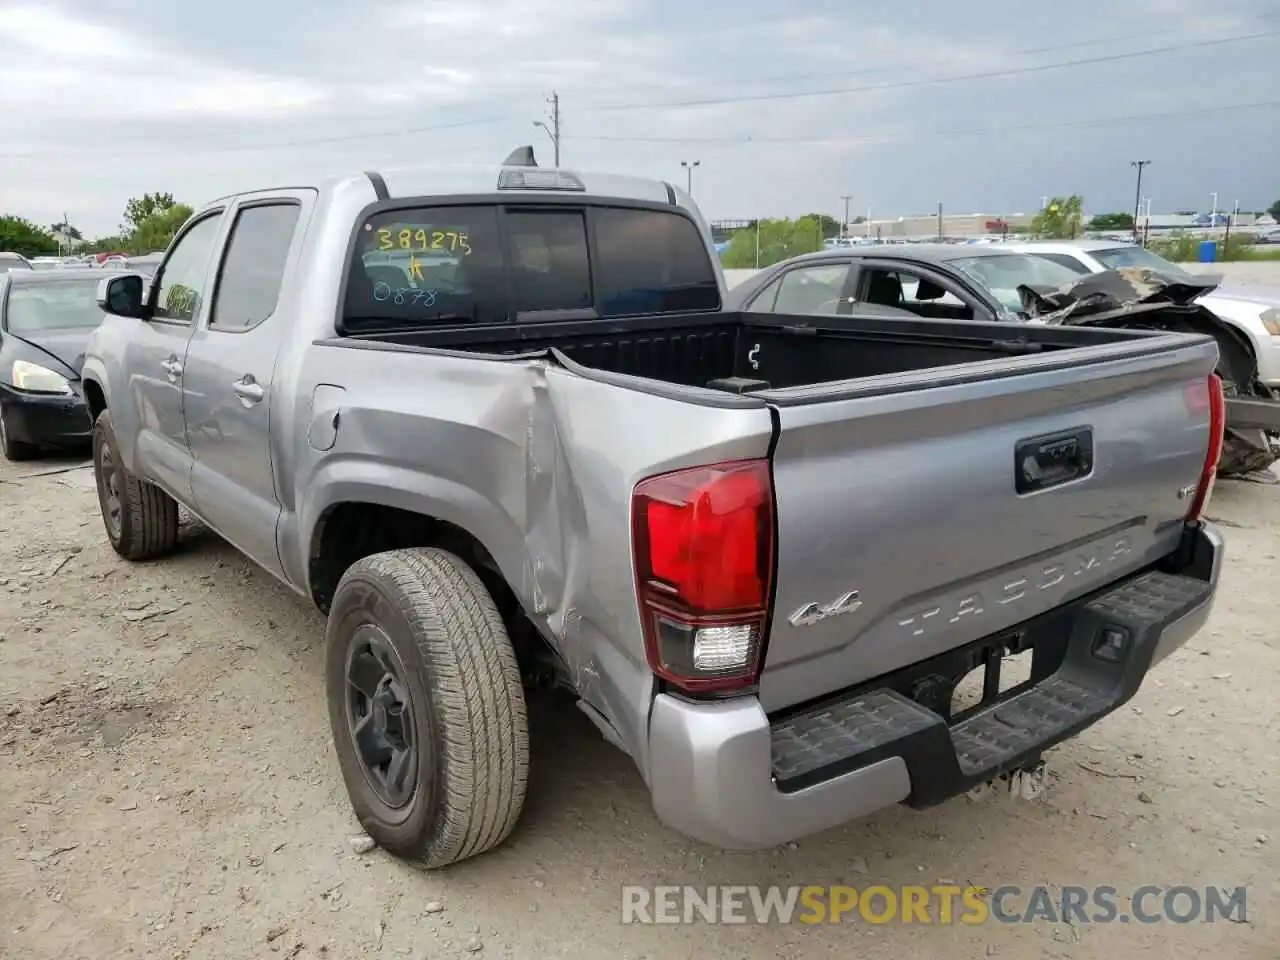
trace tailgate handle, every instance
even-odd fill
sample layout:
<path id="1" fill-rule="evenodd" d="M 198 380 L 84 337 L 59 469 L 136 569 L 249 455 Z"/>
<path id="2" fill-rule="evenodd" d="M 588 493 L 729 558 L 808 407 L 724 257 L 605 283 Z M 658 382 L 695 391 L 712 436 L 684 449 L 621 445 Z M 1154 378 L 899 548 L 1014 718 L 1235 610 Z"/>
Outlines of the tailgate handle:
<path id="1" fill-rule="evenodd" d="M 1056 433 L 1022 440 L 1016 444 L 1014 461 L 1016 490 L 1018 494 L 1028 494 L 1070 482 L 1089 475 L 1093 468 L 1093 433 L 1091 427 L 1080 427 Z"/>

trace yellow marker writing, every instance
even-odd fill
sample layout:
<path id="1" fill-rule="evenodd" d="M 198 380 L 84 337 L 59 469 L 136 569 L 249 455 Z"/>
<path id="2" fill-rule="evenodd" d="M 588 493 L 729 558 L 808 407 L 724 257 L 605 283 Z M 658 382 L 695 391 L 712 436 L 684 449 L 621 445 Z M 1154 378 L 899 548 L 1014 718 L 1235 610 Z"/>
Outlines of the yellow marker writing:
<path id="1" fill-rule="evenodd" d="M 409 274 L 410 278 L 414 280 L 423 280 L 423 276 L 421 268 L 421 264 L 416 257 L 411 255 Z"/>

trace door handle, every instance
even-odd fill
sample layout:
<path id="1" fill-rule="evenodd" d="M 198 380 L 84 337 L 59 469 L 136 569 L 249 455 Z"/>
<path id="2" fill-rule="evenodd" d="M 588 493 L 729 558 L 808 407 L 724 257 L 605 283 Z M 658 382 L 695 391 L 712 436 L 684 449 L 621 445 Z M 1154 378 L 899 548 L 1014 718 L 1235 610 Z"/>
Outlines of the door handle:
<path id="1" fill-rule="evenodd" d="M 233 384 L 233 390 L 246 407 L 260 402 L 265 396 L 265 390 L 249 373 Z"/>
<path id="2" fill-rule="evenodd" d="M 170 358 L 162 362 L 161 366 L 171 378 L 177 378 L 182 374 L 183 370 L 182 364 L 175 358 Z"/>

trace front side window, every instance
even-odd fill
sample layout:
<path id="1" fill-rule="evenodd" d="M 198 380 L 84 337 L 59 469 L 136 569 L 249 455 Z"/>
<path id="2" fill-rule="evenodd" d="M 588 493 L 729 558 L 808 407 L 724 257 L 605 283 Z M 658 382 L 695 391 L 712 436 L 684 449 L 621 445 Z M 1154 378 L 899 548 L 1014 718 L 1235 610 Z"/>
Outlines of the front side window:
<path id="1" fill-rule="evenodd" d="M 422 207 L 387 211 L 372 215 L 357 229 L 356 248 L 347 282 L 342 321 L 344 330 L 351 333 L 450 324 L 488 324 L 504 322 L 507 310 L 503 255 L 497 208 L 487 205 Z"/>
<path id="2" fill-rule="evenodd" d="M 101 323 L 103 315 L 96 301 L 98 280 L 74 279 L 32 283 L 15 283 L 11 285 L 5 311 L 5 328 L 18 335 L 54 330 L 75 329 L 92 329 Z"/>
<path id="3" fill-rule="evenodd" d="M 227 247 L 219 278 L 210 321 L 210 327 L 229 330 L 245 330 L 263 321 L 275 311 L 282 285 L 285 268 L 301 209 L 297 203 L 250 206 L 238 212 Z"/>
<path id="4" fill-rule="evenodd" d="M 207 279 L 210 258 L 221 220 L 221 213 L 209 216 L 193 225 L 178 241 L 163 265 L 156 293 L 154 314 L 156 318 L 190 323 L 196 315 Z"/>

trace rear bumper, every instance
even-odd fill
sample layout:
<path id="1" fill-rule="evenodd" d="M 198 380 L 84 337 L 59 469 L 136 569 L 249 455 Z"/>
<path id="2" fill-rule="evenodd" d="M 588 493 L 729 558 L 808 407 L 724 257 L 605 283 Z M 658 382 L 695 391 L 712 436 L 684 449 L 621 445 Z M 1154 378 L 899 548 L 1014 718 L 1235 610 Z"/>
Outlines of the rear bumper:
<path id="1" fill-rule="evenodd" d="M 87 405 L 80 395 L 36 395 L 0 388 L 0 407 L 3 411 L 6 429 L 11 440 L 41 446 L 68 447 L 88 443 L 92 427 Z"/>
<path id="2" fill-rule="evenodd" d="M 1223 541 L 1215 529 L 1205 524 L 1187 536 L 1178 574 L 1150 570 L 1072 604 L 1055 670 L 1031 686 L 950 726 L 943 717 L 878 681 L 772 722 L 754 698 L 698 704 L 664 693 L 655 698 L 649 728 L 649 781 L 656 813 L 667 825 L 699 840 L 732 850 L 767 847 L 820 831 L 904 801 L 915 807 L 931 806 L 1022 765 L 1121 706 L 1136 693 L 1149 668 L 1186 643 L 1204 624 L 1210 613 L 1222 563 Z M 1116 662 L 1099 659 L 1092 651 L 1103 628 L 1122 631 L 1125 652 Z"/>

